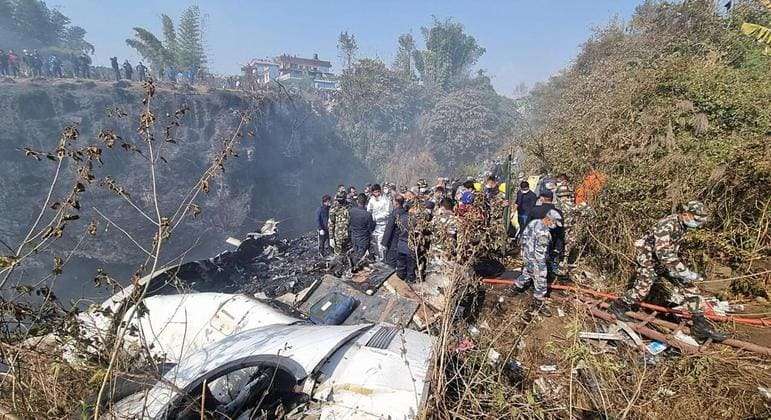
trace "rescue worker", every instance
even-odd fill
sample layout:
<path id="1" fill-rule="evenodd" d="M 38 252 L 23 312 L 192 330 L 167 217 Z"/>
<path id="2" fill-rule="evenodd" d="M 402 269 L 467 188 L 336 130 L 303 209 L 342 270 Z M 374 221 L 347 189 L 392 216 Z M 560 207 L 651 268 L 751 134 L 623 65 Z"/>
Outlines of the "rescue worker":
<path id="1" fill-rule="evenodd" d="M 455 256 L 455 250 L 457 242 L 458 219 L 453 210 L 452 200 L 448 198 L 442 198 L 439 203 L 438 207 L 430 223 L 431 237 L 431 245 L 428 252 L 428 266 L 426 271 L 430 273 L 438 271 L 442 267 Z"/>
<path id="2" fill-rule="evenodd" d="M 567 261 L 571 251 L 574 247 L 575 242 L 575 238 L 571 231 L 572 229 L 576 211 L 575 195 L 570 185 L 567 175 L 563 173 L 557 177 L 555 193 L 555 207 L 562 212 L 563 217 L 564 247 L 563 258 L 561 259 L 559 272 L 564 273 L 566 272 Z"/>
<path id="3" fill-rule="evenodd" d="M 395 199 L 395 209 L 386 226 L 383 239 L 383 245 L 390 250 L 395 248 L 397 276 L 401 279 L 408 282 L 414 282 L 416 278 L 415 270 L 416 266 L 413 250 L 410 249 L 409 241 L 410 225 L 410 219 L 404 196 L 398 195 Z"/>
<path id="4" fill-rule="evenodd" d="M 389 215 L 384 232 L 383 238 L 380 243 L 385 249 L 385 255 L 384 262 L 388 265 L 394 268 L 398 266 L 397 262 L 398 258 L 397 243 L 391 236 L 394 228 L 395 220 L 401 212 L 404 203 L 404 199 L 400 194 L 396 194 L 392 201 L 392 206 L 393 208 Z M 389 225 L 391 226 L 390 231 L 389 230 Z"/>
<path id="5" fill-rule="evenodd" d="M 424 197 L 428 195 L 430 191 L 429 192 L 429 187 L 427 182 L 425 179 L 421 178 L 422 179 L 419 179 L 416 185 L 418 192 L 417 190 L 417 195 L 421 197 Z"/>
<path id="6" fill-rule="evenodd" d="M 547 262 L 548 276 L 549 280 L 553 280 L 559 274 L 559 265 L 564 255 L 565 243 L 564 229 L 561 224 L 553 229 L 551 240 L 547 254 Z M 564 219 L 562 212 L 558 210 L 553 202 L 554 194 L 548 188 L 542 191 L 538 200 L 540 204 L 535 206 L 531 211 L 529 217 L 530 221 L 544 218 L 547 213 L 553 210 L 557 212 Z"/>
<path id="7" fill-rule="evenodd" d="M 376 226 L 372 215 L 366 210 L 367 202 L 367 196 L 363 193 L 359 193 L 356 201 L 357 205 L 349 210 L 349 237 L 351 238 L 352 250 L 350 265 L 354 271 L 360 264 L 370 249 L 372 234 Z"/>
<path id="8" fill-rule="evenodd" d="M 335 255 L 340 256 L 346 255 L 351 246 L 349 232 L 349 223 L 350 217 L 347 198 L 345 191 L 336 193 L 335 202 L 329 213 L 329 232 L 331 236 L 331 241 Z"/>
<path id="9" fill-rule="evenodd" d="M 518 238 L 522 234 L 530 219 L 530 212 L 535 206 L 538 197 L 530 190 L 530 184 L 526 181 L 522 181 L 520 184 L 520 189 L 517 193 L 515 203 L 515 208 L 517 212 L 519 227 Z"/>
<path id="10" fill-rule="evenodd" d="M 533 295 L 536 310 L 544 316 L 551 316 L 551 312 L 547 305 L 546 297 L 548 289 L 547 274 L 547 254 L 552 238 L 552 229 L 562 225 L 562 216 L 555 210 L 550 210 L 543 218 L 533 220 L 526 228 L 522 235 L 521 254 L 523 265 L 521 276 L 514 280 L 513 289 L 514 294 L 523 293 L 532 282 L 534 289 Z"/>
<path id="11" fill-rule="evenodd" d="M 329 225 L 330 208 L 332 199 L 329 195 L 324 195 L 322 198 L 322 202 L 316 213 L 316 220 L 318 232 L 319 255 L 323 258 L 328 256 L 330 244 Z"/>
<path id="12" fill-rule="evenodd" d="M 388 219 L 391 212 L 391 201 L 382 192 L 382 187 L 378 184 L 374 184 L 371 188 L 371 195 L 367 204 L 367 210 L 371 215 L 376 225 L 373 234 L 373 239 L 376 243 L 372 250 L 377 250 L 377 260 L 381 261 L 385 259 L 386 248 L 382 245 L 382 241 Z"/>
<path id="13" fill-rule="evenodd" d="M 355 203 L 355 202 L 357 198 L 358 194 L 357 190 L 355 186 L 349 186 L 347 198 L 350 203 Z"/>
<path id="14" fill-rule="evenodd" d="M 680 285 L 686 288 L 687 306 L 692 315 L 691 333 L 699 341 L 710 339 L 714 341 L 723 341 L 726 336 L 713 330 L 703 313 L 702 303 L 694 284 L 703 279 L 700 275 L 688 268 L 680 259 L 678 255 L 680 246 L 687 230 L 702 227 L 708 219 L 703 202 L 693 200 L 683 206 L 683 211 L 660 219 L 647 234 L 635 242 L 636 254 L 636 276 L 633 286 L 621 297 L 612 302 L 609 309 L 618 319 L 627 322 L 632 320 L 625 313 L 648 296 L 652 286 L 661 272 Z"/>

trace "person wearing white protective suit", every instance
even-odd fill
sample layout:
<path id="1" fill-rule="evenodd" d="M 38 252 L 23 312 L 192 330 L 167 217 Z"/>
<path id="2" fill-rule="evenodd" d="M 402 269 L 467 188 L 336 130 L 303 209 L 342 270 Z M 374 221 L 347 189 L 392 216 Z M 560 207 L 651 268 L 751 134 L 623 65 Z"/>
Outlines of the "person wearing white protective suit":
<path id="1" fill-rule="evenodd" d="M 380 184 L 374 184 L 371 189 L 371 194 L 367 206 L 367 210 L 372 216 L 376 225 L 373 235 L 373 240 L 375 240 L 377 245 L 377 261 L 383 261 L 385 257 L 385 247 L 381 244 L 387 221 L 391 211 L 391 202 L 388 197 L 383 196 Z"/>

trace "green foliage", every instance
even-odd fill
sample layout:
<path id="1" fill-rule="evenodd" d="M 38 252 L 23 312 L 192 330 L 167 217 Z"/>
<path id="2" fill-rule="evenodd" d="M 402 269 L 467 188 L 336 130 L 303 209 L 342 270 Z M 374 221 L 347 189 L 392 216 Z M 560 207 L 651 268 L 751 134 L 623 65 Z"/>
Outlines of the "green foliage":
<path id="1" fill-rule="evenodd" d="M 444 163 L 446 168 L 458 169 L 466 162 L 475 162 L 480 155 L 489 156 L 498 150 L 504 138 L 510 138 L 513 121 L 516 117 L 509 101 L 497 95 L 489 84 L 488 79 L 479 86 L 470 85 L 451 92 L 441 98 L 433 109 L 424 116 L 423 133 L 437 153 L 437 157 Z"/>
<path id="2" fill-rule="evenodd" d="M 161 17 L 162 22 L 163 38 L 163 47 L 168 51 L 170 55 L 176 59 L 179 55 L 179 47 L 178 47 L 176 31 L 172 20 L 167 14 L 162 14 Z"/>
<path id="3" fill-rule="evenodd" d="M 509 139 L 517 116 L 513 102 L 498 95 L 493 89 L 488 78 L 482 74 L 473 77 L 469 75 L 470 68 L 484 51 L 471 36 L 465 34 L 462 25 L 449 21 L 435 21 L 433 27 L 424 29 L 426 50 L 416 50 L 415 39 L 409 34 L 400 35 L 393 70 L 377 60 L 367 59 L 360 60 L 344 72 L 341 78 L 341 90 L 337 98 L 335 110 L 343 136 L 349 143 L 358 157 L 364 160 L 373 172 L 401 179 L 409 178 L 421 171 L 420 177 L 428 177 L 439 174 L 431 172 L 457 171 L 472 162 L 478 162 L 495 154 Z M 349 36 L 345 31 L 341 36 L 339 45 L 345 45 Z M 419 71 L 422 80 L 416 80 L 414 69 Z"/>
<path id="4" fill-rule="evenodd" d="M 177 41 L 178 42 L 177 63 L 178 68 L 186 70 L 192 70 L 194 74 L 200 69 L 206 69 L 206 56 L 203 45 L 203 36 L 201 16 L 198 6 L 194 5 L 187 8 L 183 13 L 180 19 Z"/>
<path id="5" fill-rule="evenodd" d="M 4 39 L 4 48 L 23 49 L 45 49 L 62 54 L 77 53 L 93 53 L 94 47 L 85 40 L 86 31 L 82 28 L 77 26 L 70 26 L 71 22 L 69 18 L 56 9 L 49 8 L 42 0 L 0 0 L 0 33 Z"/>
<path id="6" fill-rule="evenodd" d="M 415 50 L 415 41 L 410 33 L 401 35 L 398 39 L 398 48 L 394 64 L 394 69 L 402 74 L 402 77 L 409 80 L 414 80 L 415 76 L 413 61 L 413 57 Z"/>
<path id="7" fill-rule="evenodd" d="M 353 69 L 345 73 L 341 79 L 341 91 L 335 111 L 338 117 L 341 130 L 356 154 L 373 167 L 383 163 L 396 145 L 396 140 L 402 138 L 414 126 L 416 116 L 421 112 L 421 93 L 418 86 L 403 79 L 398 73 L 388 69 L 382 62 L 370 59 L 364 59 L 359 61 Z"/>
<path id="8" fill-rule="evenodd" d="M 134 37 L 126 40 L 127 45 L 137 50 L 140 55 L 151 64 L 152 68 L 160 74 L 168 67 L 185 71 L 192 70 L 194 74 L 200 69 L 206 69 L 206 56 L 203 45 L 203 35 L 200 11 L 197 6 L 191 6 L 185 10 L 180 18 L 179 27 L 176 31 L 173 22 L 166 14 L 162 15 L 163 42 L 151 32 L 146 29 L 139 27 L 134 28 Z"/>
<path id="9" fill-rule="evenodd" d="M 736 29 L 746 17 L 741 9 L 724 18 L 717 14 L 709 2 L 647 2 L 639 7 L 628 26 L 615 21 L 586 42 L 573 66 L 533 91 L 527 102 L 529 132 L 519 135 L 533 157 L 530 167 L 571 174 L 577 182 L 592 169 L 606 173 L 609 182 L 593 206 L 600 217 L 592 223 L 595 239 L 587 238 L 591 251 L 606 268 L 625 270 L 634 251 L 632 243 L 655 219 L 672 211 L 682 202 L 696 198 L 703 199 L 713 214 L 708 233 L 692 238 L 704 255 L 747 269 L 771 244 L 767 229 L 771 170 L 768 128 L 771 124 L 771 85 L 768 80 L 769 59 Z M 697 251 L 690 258 L 706 261 Z"/>
<path id="10" fill-rule="evenodd" d="M 425 39 L 426 49 L 415 53 L 416 66 L 421 78 L 425 83 L 437 85 L 446 90 L 450 88 L 460 80 L 468 77 L 470 69 L 485 52 L 484 48 L 480 47 L 474 37 L 466 34 L 462 25 L 449 19 L 444 21 L 435 20 L 433 26 L 421 28 Z"/>
<path id="11" fill-rule="evenodd" d="M 159 39 L 150 32 L 145 29 L 136 26 L 133 31 L 135 31 L 134 38 L 126 40 L 127 45 L 135 49 L 144 59 L 148 61 L 153 69 L 160 75 L 166 66 L 174 62 L 174 58 L 171 52 L 165 48 Z"/>
<path id="12" fill-rule="evenodd" d="M 354 34 L 350 34 L 346 31 L 340 33 L 337 46 L 341 56 L 345 63 L 347 71 L 351 69 L 356 52 L 358 48 L 357 42 Z"/>

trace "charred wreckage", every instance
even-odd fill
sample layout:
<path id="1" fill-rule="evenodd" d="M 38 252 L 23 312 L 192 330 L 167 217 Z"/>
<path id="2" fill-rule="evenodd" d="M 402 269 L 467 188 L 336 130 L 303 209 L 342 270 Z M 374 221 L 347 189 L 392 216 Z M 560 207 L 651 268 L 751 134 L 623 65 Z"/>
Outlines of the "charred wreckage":
<path id="1" fill-rule="evenodd" d="M 129 355 L 143 355 L 157 367 L 155 378 L 142 380 L 117 378 L 108 399 L 100 402 L 100 418 L 200 418 L 202 412 L 218 418 L 381 418 L 404 419 L 417 417 L 428 393 L 427 375 L 434 345 L 434 337 L 407 326 L 423 326 L 430 320 L 418 317 L 419 299 L 401 291 L 408 289 L 387 265 L 376 263 L 341 278 L 328 273 L 341 270 L 334 262 L 318 258 L 314 238 L 278 239 L 277 223 L 271 220 L 257 233 L 250 234 L 242 241 L 229 238 L 227 242 L 238 247 L 211 258 L 172 266 L 144 278 L 78 316 L 82 334 L 93 342 L 106 342 L 116 317 L 122 317 L 121 325 L 126 326 L 123 348 Z M 82 348 L 64 343 L 66 357 L 74 363 L 84 354 Z M 147 290 L 140 304 L 130 303 L 136 287 Z"/>

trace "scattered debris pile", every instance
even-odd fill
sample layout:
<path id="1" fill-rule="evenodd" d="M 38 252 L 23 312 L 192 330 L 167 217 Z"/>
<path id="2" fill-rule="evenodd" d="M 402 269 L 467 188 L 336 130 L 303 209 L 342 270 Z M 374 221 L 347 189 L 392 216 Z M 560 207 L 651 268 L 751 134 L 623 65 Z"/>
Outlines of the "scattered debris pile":
<path id="1" fill-rule="evenodd" d="M 462 317 L 450 311 L 444 315 L 448 328 L 441 334 L 445 347 L 435 361 L 433 399 L 428 406 L 429 417 L 446 418 L 623 418 L 627 417 L 674 418 L 766 418 L 771 412 L 771 403 L 767 391 L 771 378 L 768 319 L 730 313 L 738 306 L 729 304 L 727 313 L 720 313 L 726 302 L 718 301 L 708 314 L 719 326 L 730 338 L 721 343 L 700 343 L 691 338 L 687 316 L 675 309 L 643 307 L 639 312 L 629 312 L 632 322 L 619 322 L 606 311 L 609 294 L 574 285 L 553 285 L 551 296 L 551 317 L 538 312 L 528 294 L 510 295 L 507 287 L 517 271 L 509 271 L 493 279 L 483 279 L 479 287 L 472 283 L 460 285 L 468 294 L 482 296 L 481 310 L 474 318 Z"/>
<path id="2" fill-rule="evenodd" d="M 280 239 L 277 230 L 277 222 L 269 219 L 259 232 L 250 233 L 245 240 L 230 238 L 226 242 L 238 248 L 222 252 L 211 258 L 184 263 L 166 270 L 152 279 L 154 284 L 150 287 L 149 296 L 175 294 L 181 291 L 197 292 L 240 293 L 253 295 L 258 294 L 273 298 L 290 293 L 297 293 L 309 287 L 327 271 L 329 263 L 318 257 L 316 240 L 312 233 L 291 239 Z"/>

